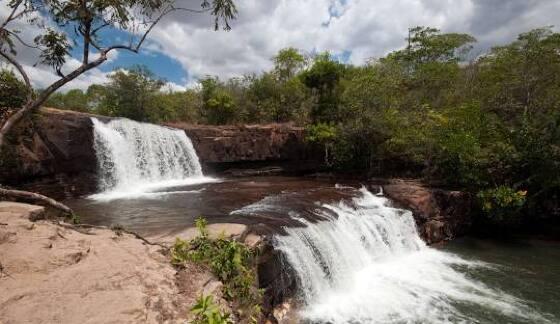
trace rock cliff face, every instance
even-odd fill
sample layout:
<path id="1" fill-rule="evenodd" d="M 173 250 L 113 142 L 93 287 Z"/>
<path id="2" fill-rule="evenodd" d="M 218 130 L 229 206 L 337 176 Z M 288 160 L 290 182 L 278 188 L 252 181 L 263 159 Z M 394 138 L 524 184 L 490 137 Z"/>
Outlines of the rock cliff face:
<path id="1" fill-rule="evenodd" d="M 209 172 L 222 171 L 229 169 L 244 168 L 257 168 L 271 164 L 283 166 L 295 171 L 300 170 L 309 165 L 316 166 L 312 158 L 314 154 L 304 143 L 304 128 L 286 124 L 250 125 L 217 126 L 178 124 L 169 124 L 166 126 L 183 129 L 192 141 L 200 160 Z M 307 163 L 302 164 L 305 160 Z"/>
<path id="2" fill-rule="evenodd" d="M 89 115 L 67 111 L 44 108 L 21 124 L 13 132 L 9 142 L 0 162 L 0 182 L 15 186 L 20 186 L 27 182 L 35 182 L 39 192 L 50 193 L 46 188 L 61 190 L 67 195 L 75 191 L 89 192 L 95 189 L 95 184 L 93 180 L 96 170 L 96 160 L 93 148 L 93 128 Z"/>
<path id="3" fill-rule="evenodd" d="M 2 156 L 0 163 L 0 183 L 21 187 L 27 183 L 33 183 L 30 189 L 57 197 L 63 192 L 64 196 L 85 194 L 95 192 L 97 165 L 93 143 L 93 126 L 89 114 L 47 108 L 43 108 L 37 114 L 21 125 L 14 131 L 8 152 Z M 292 165 L 301 168 L 303 160 L 308 157 L 302 128 L 287 124 L 223 126 L 207 126 L 175 124 L 169 126 L 183 129 L 191 139 L 201 162 L 207 171 L 223 171 L 227 169 L 249 167 L 261 167 L 271 165 Z M 107 119 L 107 117 L 94 116 L 101 119 Z"/>

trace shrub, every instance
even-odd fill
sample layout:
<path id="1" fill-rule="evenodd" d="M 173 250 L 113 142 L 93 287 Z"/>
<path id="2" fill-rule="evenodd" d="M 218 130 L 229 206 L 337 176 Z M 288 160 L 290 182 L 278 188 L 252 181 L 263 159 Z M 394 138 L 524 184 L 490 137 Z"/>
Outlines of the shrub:
<path id="1" fill-rule="evenodd" d="M 255 287 L 256 277 L 253 265 L 254 261 L 255 253 L 244 245 L 234 240 L 221 237 L 217 239 L 210 239 L 208 235 L 207 227 L 207 221 L 201 217 L 196 220 L 196 225 L 200 234 L 189 242 L 179 239 L 177 239 L 171 251 L 172 264 L 181 265 L 188 261 L 199 263 L 209 267 L 211 270 L 224 284 L 222 289 L 224 296 L 227 300 L 234 301 L 238 304 L 239 308 L 247 310 L 248 317 L 254 317 L 260 315 L 260 308 L 261 292 Z"/>
<path id="2" fill-rule="evenodd" d="M 519 219 L 519 211 L 524 204 L 526 199 L 527 191 L 517 191 L 510 187 L 502 185 L 492 189 L 480 191 L 477 196 L 480 202 L 483 211 L 489 219 L 491 221 L 496 223 L 511 224 L 516 223 Z"/>

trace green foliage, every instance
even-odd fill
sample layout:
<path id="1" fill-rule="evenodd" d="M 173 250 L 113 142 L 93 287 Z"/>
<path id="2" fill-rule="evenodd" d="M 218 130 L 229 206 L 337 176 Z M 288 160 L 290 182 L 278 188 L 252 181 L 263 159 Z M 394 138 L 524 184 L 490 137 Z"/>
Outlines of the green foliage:
<path id="1" fill-rule="evenodd" d="M 337 61 L 328 53 L 323 53 L 316 56 L 311 67 L 300 74 L 301 81 L 314 93 L 316 103 L 311 107 L 310 115 L 312 122 L 332 122 L 336 121 L 338 117 L 339 92 L 339 82 L 345 71 L 345 66 Z"/>
<path id="2" fill-rule="evenodd" d="M 88 96 L 82 90 L 78 89 L 72 89 L 65 93 L 55 93 L 47 100 L 46 105 L 50 107 L 56 107 L 60 109 L 74 110 L 76 111 L 89 112 L 88 100 Z"/>
<path id="3" fill-rule="evenodd" d="M 318 144 L 324 147 L 324 159 L 326 164 L 330 166 L 331 165 L 330 152 L 337 137 L 337 133 L 336 128 L 332 125 L 324 123 L 319 123 L 312 125 L 308 126 L 306 130 L 306 135 L 305 139 L 309 142 Z"/>
<path id="4" fill-rule="evenodd" d="M 191 312 L 195 315 L 195 320 L 194 318 L 193 324 L 225 324 L 232 323 L 229 317 L 229 314 L 221 312 L 218 305 L 216 305 L 211 295 L 205 296 L 201 295 L 197 300 L 196 304 L 191 308 Z"/>
<path id="5" fill-rule="evenodd" d="M 319 124 L 310 125 L 306 130 L 306 140 L 312 143 L 322 143 L 320 144 L 331 142 L 336 138 L 336 129 L 334 126 L 324 123 L 317 123 Z"/>
<path id="6" fill-rule="evenodd" d="M 7 108 L 20 108 L 25 102 L 29 90 L 24 83 L 17 78 L 12 71 L 4 69 L 0 69 L 0 118 L 1 116 L 1 110 Z"/>
<path id="7" fill-rule="evenodd" d="M 206 220 L 201 217 L 196 220 L 196 226 L 199 232 L 198 236 L 189 242 L 183 240 L 177 239 L 171 251 L 172 264 L 180 265 L 188 261 L 200 263 L 209 267 L 212 271 L 224 285 L 222 289 L 225 298 L 237 302 L 240 309 L 246 309 L 249 317 L 256 316 L 261 312 L 257 305 L 260 305 L 261 293 L 255 286 L 256 279 L 253 262 L 254 262 L 254 252 L 242 244 L 234 240 L 222 238 L 215 239 L 210 239 L 206 228 L 207 224 Z"/>
<path id="8" fill-rule="evenodd" d="M 155 100 L 160 90 L 164 84 L 164 81 L 156 78 L 145 66 L 135 66 L 127 70 L 117 70 L 109 76 L 110 80 L 105 89 L 106 93 L 102 105 L 108 109 L 112 115 L 125 117 L 140 121 L 149 121 L 149 116 L 153 110 L 158 110 L 158 106 Z"/>
<path id="9" fill-rule="evenodd" d="M 274 64 L 274 72 L 279 79 L 285 82 L 296 76 L 298 72 L 302 70 L 306 62 L 304 56 L 296 49 L 291 47 L 280 50 L 277 55 L 273 58 Z"/>
<path id="10" fill-rule="evenodd" d="M 493 222 L 501 224 L 511 224 L 519 221 L 519 209 L 525 204 L 527 191 L 519 191 L 507 186 L 502 185 L 495 188 L 483 190 L 478 193 L 477 196 L 480 202 L 482 209 L 489 219 Z"/>
<path id="11" fill-rule="evenodd" d="M 229 123 L 235 120 L 236 106 L 234 99 L 228 92 L 221 90 L 215 92 L 209 100 L 205 102 L 204 106 L 206 111 L 205 112 L 207 119 L 209 123 L 214 124 L 220 125 Z"/>

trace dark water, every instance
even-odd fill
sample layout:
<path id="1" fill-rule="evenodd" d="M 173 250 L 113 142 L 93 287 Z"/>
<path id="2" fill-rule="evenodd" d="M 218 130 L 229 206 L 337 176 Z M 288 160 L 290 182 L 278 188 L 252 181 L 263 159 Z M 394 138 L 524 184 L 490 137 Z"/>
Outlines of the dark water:
<path id="1" fill-rule="evenodd" d="M 226 179 L 221 182 L 179 187 L 168 188 L 127 199 L 104 201 L 85 198 L 66 201 L 80 216 L 83 223 L 102 225 L 120 225 L 145 235 L 171 233 L 193 226 L 195 218 L 202 215 L 211 222 L 235 222 L 253 225 L 260 233 L 280 233 L 283 226 L 302 226 L 290 216 L 295 212 L 307 219 L 318 220 L 313 210 L 317 203 L 333 203 L 354 196 L 360 184 L 351 182 L 336 186 L 333 181 L 308 178 L 280 177 Z M 539 241 L 495 241 L 470 238 L 463 238 L 437 248 L 460 256 L 465 259 L 488 263 L 490 267 L 463 268 L 459 270 L 474 280 L 479 281 L 492 288 L 514 296 L 553 323 L 560 323 L 560 243 Z M 510 317 L 500 317 L 499 313 L 488 311 L 481 307 L 462 303 L 454 306 L 464 314 L 469 314 L 463 323 L 531 323 L 524 320 L 517 320 Z M 275 209 L 266 209 L 273 204 Z"/>
<path id="2" fill-rule="evenodd" d="M 84 223 L 96 225 L 120 225 L 144 235 L 159 234 L 172 231 L 178 231 L 193 226 L 196 217 L 203 216 L 211 223 L 230 222 L 259 225 L 263 231 L 276 231 L 287 225 L 298 225 L 289 215 L 289 211 L 297 210 L 304 211 L 318 201 L 323 202 L 337 201 L 348 196 L 348 192 L 342 188 L 335 188 L 335 183 L 327 180 L 275 176 L 267 177 L 224 179 L 219 182 L 179 187 L 170 187 L 141 195 L 134 195 L 127 199 L 97 200 L 87 198 L 66 200 L 65 203 L 74 209 Z M 282 200 L 287 209 L 266 213 L 231 213 L 246 206 L 257 203 L 266 198 Z M 354 182 L 352 186 L 360 186 Z"/>
<path id="3" fill-rule="evenodd" d="M 491 268 L 481 268 L 466 270 L 469 277 L 478 280 L 495 289 L 501 290 L 522 300 L 533 309 L 549 318 L 551 323 L 560 323 L 560 242 L 535 240 L 518 240 L 502 241 L 472 238 L 460 238 L 444 246 L 442 250 L 454 253 L 466 259 L 470 260 L 487 262 Z M 463 305 L 464 313 L 474 313 L 481 323 L 528 323 L 524 321 L 517 322 L 511 319 L 498 318 L 496 314 L 481 312 L 477 309 Z"/>

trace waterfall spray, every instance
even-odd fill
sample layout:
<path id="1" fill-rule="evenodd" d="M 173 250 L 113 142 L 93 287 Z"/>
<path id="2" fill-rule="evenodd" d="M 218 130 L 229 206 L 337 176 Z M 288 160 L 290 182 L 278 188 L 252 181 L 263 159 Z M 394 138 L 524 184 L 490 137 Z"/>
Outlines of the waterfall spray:
<path id="1" fill-rule="evenodd" d="M 141 123 L 126 119 L 115 119 L 105 123 L 92 117 L 94 128 L 94 143 L 99 169 L 99 187 L 101 194 L 93 195 L 92 198 L 105 199 L 133 197 L 137 194 L 168 186 L 191 184 L 210 181 L 212 179 L 204 177 L 198 157 L 190 140 L 183 131 L 146 123 Z"/>

